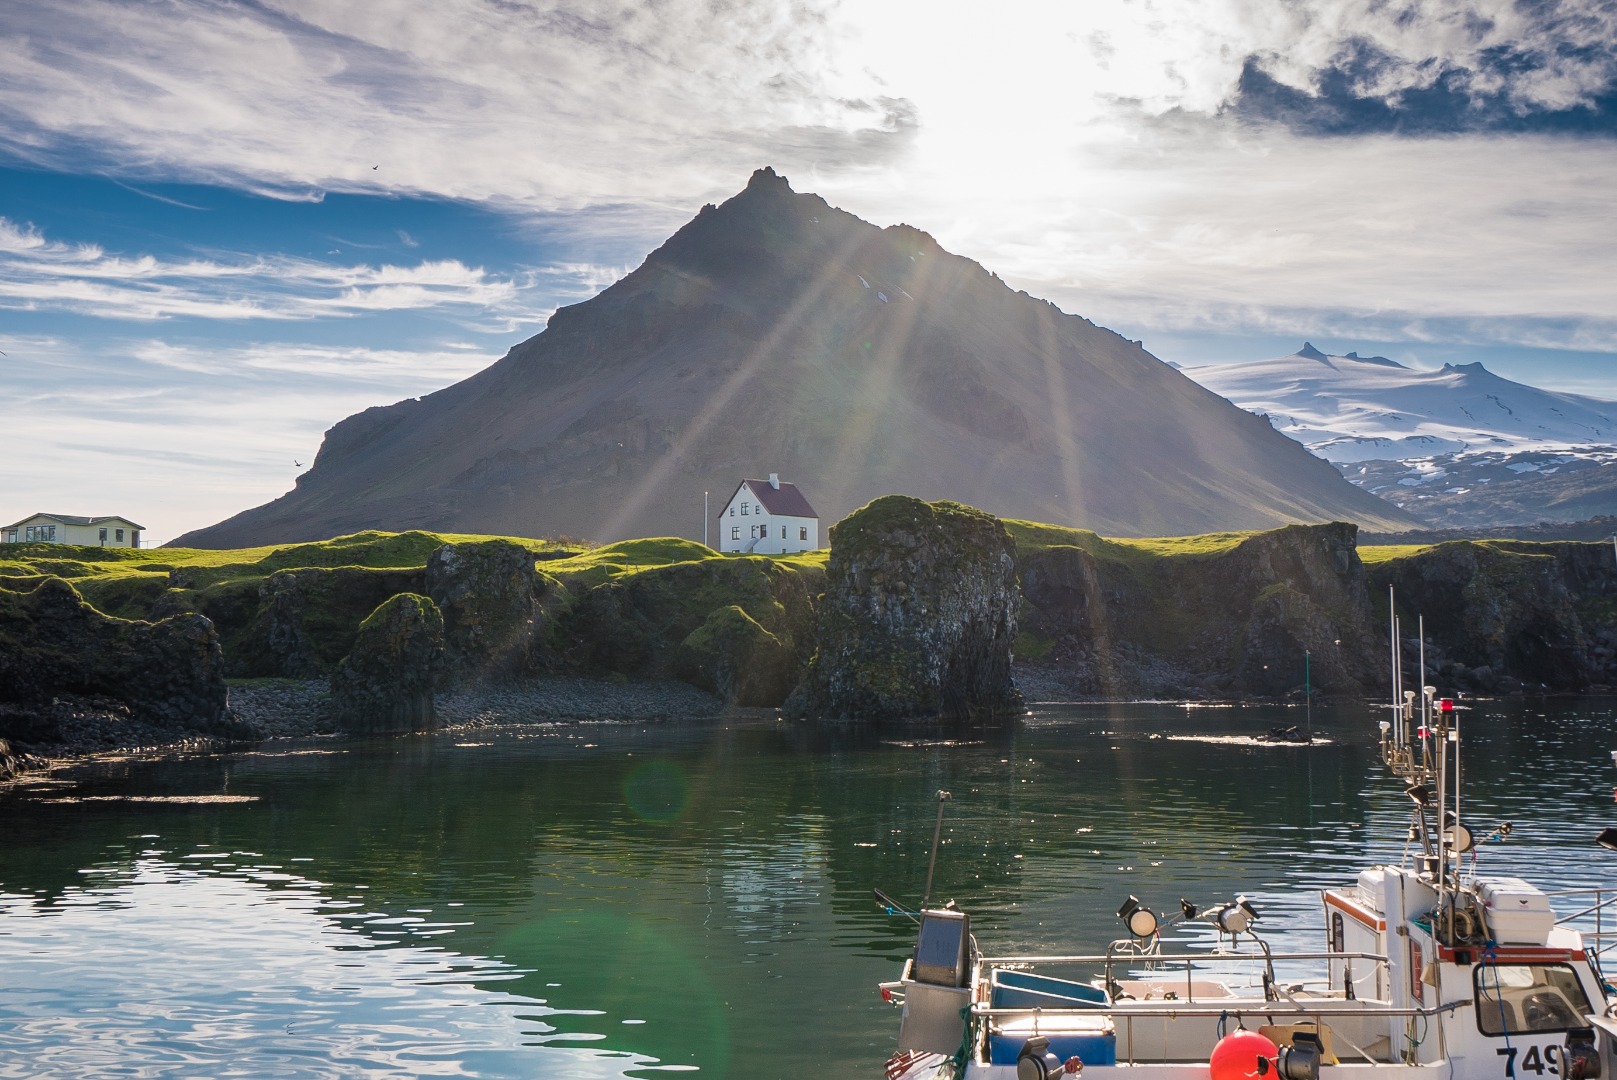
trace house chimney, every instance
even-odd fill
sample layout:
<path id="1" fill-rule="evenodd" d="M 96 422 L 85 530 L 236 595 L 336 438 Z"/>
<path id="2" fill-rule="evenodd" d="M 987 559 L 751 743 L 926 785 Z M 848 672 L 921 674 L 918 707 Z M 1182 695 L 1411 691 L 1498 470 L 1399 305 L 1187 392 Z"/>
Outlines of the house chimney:
<path id="1" fill-rule="evenodd" d="M 780 487 L 779 477 L 777 473 L 770 473 L 768 478 L 771 487 L 778 490 Z"/>

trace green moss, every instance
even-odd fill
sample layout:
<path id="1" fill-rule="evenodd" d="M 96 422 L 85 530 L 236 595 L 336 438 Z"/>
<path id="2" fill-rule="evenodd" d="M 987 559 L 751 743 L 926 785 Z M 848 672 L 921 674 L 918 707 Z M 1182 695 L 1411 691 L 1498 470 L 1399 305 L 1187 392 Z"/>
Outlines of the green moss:
<path id="1" fill-rule="evenodd" d="M 167 575 L 151 574 L 121 574 L 117 575 L 99 575 L 78 580 L 79 590 L 87 602 L 103 613 L 130 619 L 147 619 L 151 617 L 155 603 L 168 589 Z"/>
<path id="2" fill-rule="evenodd" d="M 719 554 L 704 545 L 680 538 L 665 537 L 631 540 L 607 545 L 563 559 L 547 561 L 545 571 L 573 590 L 588 589 L 622 576 L 655 567 L 720 558 Z"/>
<path id="3" fill-rule="evenodd" d="M 1041 661 L 1048 657 L 1054 647 L 1054 641 L 1024 630 L 1018 632 L 1013 645 L 1013 655 L 1019 660 Z"/>

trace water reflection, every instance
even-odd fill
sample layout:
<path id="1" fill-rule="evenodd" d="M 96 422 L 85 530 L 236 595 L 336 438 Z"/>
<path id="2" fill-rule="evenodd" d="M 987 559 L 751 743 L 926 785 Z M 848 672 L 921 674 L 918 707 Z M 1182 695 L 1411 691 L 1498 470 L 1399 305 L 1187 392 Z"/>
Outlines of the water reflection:
<path id="1" fill-rule="evenodd" d="M 662 1068 L 699 1068 L 705 1076 L 869 1073 L 890 1051 L 896 1019 L 871 990 L 913 944 L 911 924 L 877 910 L 873 885 L 910 904 L 921 898 L 938 788 L 952 791 L 932 893 L 969 909 L 982 944 L 994 951 L 1100 951 L 1118 932 L 1116 905 L 1131 892 L 1158 910 L 1251 896 L 1276 947 L 1319 945 L 1319 887 L 1349 882 L 1362 866 L 1400 856 L 1408 806 L 1375 757 L 1373 709 L 1315 710 L 1327 747 L 1262 746 L 1237 738 L 1298 721 L 1296 709 L 1045 706 L 1017 725 L 980 732 L 905 733 L 759 719 L 662 727 L 622 724 L 534 727 L 454 737 L 333 744 L 102 768 L 73 784 L 0 793 L 0 955 L 0 1076 L 222 1072 L 266 1076 L 378 1073 L 642 1077 Z M 1613 719 L 1598 703 L 1482 705 L 1467 715 L 1466 815 L 1480 833 L 1508 817 L 1514 835 L 1478 852 L 1482 872 L 1522 874 L 1554 888 L 1596 875 L 1611 884 L 1616 858 L 1589 843 L 1611 812 Z M 1208 944 L 1206 926 L 1175 929 L 1184 944 Z M 252 802 L 189 802 L 215 794 Z"/>

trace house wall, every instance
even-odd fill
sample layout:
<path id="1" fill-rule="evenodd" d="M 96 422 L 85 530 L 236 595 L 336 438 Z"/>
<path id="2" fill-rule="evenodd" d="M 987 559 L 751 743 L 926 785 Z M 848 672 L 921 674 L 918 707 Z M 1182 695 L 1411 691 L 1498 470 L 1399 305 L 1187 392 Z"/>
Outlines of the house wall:
<path id="1" fill-rule="evenodd" d="M 138 546 L 139 530 L 125 519 L 109 519 L 89 525 L 68 524 L 47 515 L 37 515 L 12 527 L 8 526 L 0 537 L 2 542 L 24 542 L 37 541 L 86 546 L 131 547 Z M 54 529 L 53 534 L 40 535 L 41 531 Z M 29 537 L 29 528 L 35 529 L 35 536 Z M 106 529 L 106 540 L 101 539 L 102 529 Z"/>
<path id="2" fill-rule="evenodd" d="M 716 521 L 718 541 L 715 549 L 721 552 L 747 552 L 761 554 L 782 554 L 813 550 L 819 547 L 819 519 L 767 514 L 751 491 L 743 486 L 720 513 Z"/>

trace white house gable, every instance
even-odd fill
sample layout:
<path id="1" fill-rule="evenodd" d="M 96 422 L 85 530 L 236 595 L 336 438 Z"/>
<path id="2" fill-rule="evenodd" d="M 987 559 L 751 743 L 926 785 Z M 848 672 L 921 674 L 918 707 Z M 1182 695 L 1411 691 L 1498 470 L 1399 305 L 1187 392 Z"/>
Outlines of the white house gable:
<path id="1" fill-rule="evenodd" d="M 764 554 L 781 554 L 818 549 L 819 545 L 819 517 L 796 486 L 779 480 L 778 474 L 770 474 L 768 480 L 743 480 L 717 516 L 718 550 L 722 552 L 744 552 Z"/>

